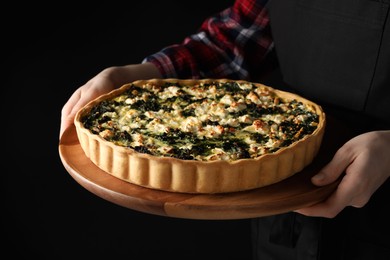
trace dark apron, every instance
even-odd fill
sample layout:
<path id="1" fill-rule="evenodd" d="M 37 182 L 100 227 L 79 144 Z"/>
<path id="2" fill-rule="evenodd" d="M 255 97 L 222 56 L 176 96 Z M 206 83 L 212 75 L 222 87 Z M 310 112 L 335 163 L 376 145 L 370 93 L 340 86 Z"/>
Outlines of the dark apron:
<path id="1" fill-rule="evenodd" d="M 390 119 L 390 23 L 389 12 L 390 0 L 270 0 L 267 7 L 269 12 L 276 53 L 284 83 L 289 89 L 323 105 L 327 114 L 344 121 L 357 134 L 367 131 L 381 129 L 389 129 Z M 390 259 L 390 216 L 389 212 L 390 188 L 390 179 L 371 197 L 368 204 L 360 209 L 349 207 L 342 211 L 337 217 L 330 219 L 306 217 L 295 213 L 290 213 L 255 219 L 253 221 L 253 251 L 254 259 L 280 259 L 284 260 L 329 259 L 333 260 L 342 259 Z"/>

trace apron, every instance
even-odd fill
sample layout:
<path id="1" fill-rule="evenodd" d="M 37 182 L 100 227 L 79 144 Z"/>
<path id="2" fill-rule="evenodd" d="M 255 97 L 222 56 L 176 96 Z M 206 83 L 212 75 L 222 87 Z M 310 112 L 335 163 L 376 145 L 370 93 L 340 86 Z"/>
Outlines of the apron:
<path id="1" fill-rule="evenodd" d="M 283 80 L 289 91 L 295 92 L 323 105 L 326 112 L 340 119 L 354 129 L 356 134 L 372 130 L 389 129 L 390 121 L 390 0 L 269 0 L 267 7 L 269 13 L 272 33 L 275 45 L 275 50 Z M 293 212 L 274 216 L 252 219 L 253 254 L 254 259 L 290 260 L 323 259 L 337 260 L 342 259 L 390 259 L 390 217 L 388 203 L 390 196 L 390 179 L 376 191 L 364 208 L 348 207 L 333 219 L 307 217 Z"/>

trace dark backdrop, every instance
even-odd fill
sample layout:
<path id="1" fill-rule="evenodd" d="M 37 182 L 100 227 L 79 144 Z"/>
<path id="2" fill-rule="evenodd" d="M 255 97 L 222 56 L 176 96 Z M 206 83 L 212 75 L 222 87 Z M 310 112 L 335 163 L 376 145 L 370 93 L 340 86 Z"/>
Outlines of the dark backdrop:
<path id="1" fill-rule="evenodd" d="M 179 219 L 157 216 L 134 211 L 109 202 L 91 193 L 79 185 L 64 168 L 59 157 L 58 140 L 61 108 L 73 91 L 103 69 L 109 66 L 141 62 L 146 55 L 156 52 L 166 45 L 181 42 L 185 36 L 195 31 L 206 17 L 232 4 L 233 0 L 214 0 L 178 1 L 135 1 L 119 4 L 96 4 L 89 6 L 66 5 L 58 2 L 48 5 L 34 3 L 12 4 L 2 10 L 1 22 L 2 46 L 2 75 L 1 83 L 2 139 L 6 145 L 3 151 L 2 172 L 6 203 L 2 210 L 3 255 L 10 254 L 11 259 L 150 259 L 154 257 L 169 259 L 250 259 L 251 254 L 249 220 L 197 220 Z"/>

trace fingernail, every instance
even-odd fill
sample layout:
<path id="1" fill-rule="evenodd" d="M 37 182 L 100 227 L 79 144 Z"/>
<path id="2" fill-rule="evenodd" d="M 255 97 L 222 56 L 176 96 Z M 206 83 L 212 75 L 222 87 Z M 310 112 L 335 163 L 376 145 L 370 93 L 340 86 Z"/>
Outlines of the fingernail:
<path id="1" fill-rule="evenodd" d="M 312 180 L 318 182 L 316 181 L 321 181 L 325 179 L 325 174 L 321 172 L 317 174 L 312 177 Z"/>

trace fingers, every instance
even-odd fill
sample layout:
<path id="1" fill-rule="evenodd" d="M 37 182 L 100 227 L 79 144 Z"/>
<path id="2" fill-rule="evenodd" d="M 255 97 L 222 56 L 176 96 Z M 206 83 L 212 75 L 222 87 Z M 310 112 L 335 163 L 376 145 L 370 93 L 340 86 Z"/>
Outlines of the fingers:
<path id="1" fill-rule="evenodd" d="M 331 196 L 324 201 L 309 207 L 301 209 L 294 211 L 307 216 L 332 218 L 342 211 L 345 207 L 350 205 L 355 195 L 355 189 L 354 182 L 349 180 L 349 176 L 346 175 L 340 183 L 336 190 L 332 194 Z"/>
<path id="2" fill-rule="evenodd" d="M 59 137 L 60 138 L 66 129 L 73 124 L 73 121 L 74 117 L 80 106 L 79 104 L 78 106 L 81 96 L 80 90 L 76 90 L 73 95 L 69 98 L 68 102 L 65 104 L 61 112 L 61 121 Z"/>
<path id="3" fill-rule="evenodd" d="M 324 201 L 303 209 L 296 210 L 296 212 L 307 216 L 333 218 L 342 211 L 345 207 L 350 206 L 358 208 L 363 207 L 368 201 L 370 194 L 366 194 L 368 181 L 363 181 L 365 178 L 363 173 L 369 171 L 364 167 L 367 162 L 355 155 L 355 153 L 346 146 L 340 149 L 335 155 L 331 162 L 323 168 L 319 174 L 322 174 L 322 179 L 318 179 L 314 175 L 312 179 L 314 183 L 320 186 L 328 184 L 336 180 L 343 172 L 347 173 L 343 177 L 336 190 L 331 195 L 331 196 Z"/>
<path id="4" fill-rule="evenodd" d="M 346 172 L 336 190 L 324 201 L 308 207 L 296 210 L 295 212 L 309 216 L 319 216 L 333 218 L 346 207 L 351 206 L 356 208 L 360 208 L 366 205 L 375 192 L 387 179 L 389 175 L 390 164 L 388 158 L 390 143 L 390 131 L 381 131 L 377 132 L 370 132 L 356 137 L 350 140 L 337 151 L 334 157 L 329 164 L 325 166 L 317 176 L 312 178 L 313 184 L 321 186 L 331 182 L 337 179 L 342 172 Z"/>
<path id="5" fill-rule="evenodd" d="M 346 168 L 354 161 L 355 155 L 347 146 L 344 146 L 338 150 L 330 162 L 320 170 L 320 172 L 313 176 L 311 180 L 314 185 L 321 186 L 327 185 L 335 181 L 344 173 Z"/>
<path id="6" fill-rule="evenodd" d="M 339 212 L 345 208 L 343 207 L 341 208 L 337 207 L 336 208 L 334 204 L 331 203 L 337 199 L 333 197 L 336 195 L 334 193 L 329 199 L 324 202 L 316 204 L 310 207 L 295 210 L 295 212 L 305 215 L 305 216 L 318 217 L 332 218 L 336 216 Z"/>
<path id="7" fill-rule="evenodd" d="M 301 214 L 315 217 L 320 216 L 329 218 L 333 218 L 347 206 L 350 205 L 356 191 L 355 180 L 346 174 L 333 194 L 324 201 L 309 207 L 294 211 Z M 346 144 L 338 150 L 330 162 L 321 169 L 320 172 L 313 176 L 311 180 L 314 185 L 319 186 L 324 186 L 334 182 L 344 173 L 348 171 L 348 167 L 353 163 L 356 156 L 352 149 L 348 146 L 350 145 Z"/>

